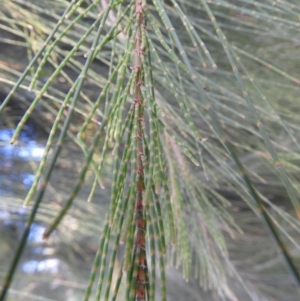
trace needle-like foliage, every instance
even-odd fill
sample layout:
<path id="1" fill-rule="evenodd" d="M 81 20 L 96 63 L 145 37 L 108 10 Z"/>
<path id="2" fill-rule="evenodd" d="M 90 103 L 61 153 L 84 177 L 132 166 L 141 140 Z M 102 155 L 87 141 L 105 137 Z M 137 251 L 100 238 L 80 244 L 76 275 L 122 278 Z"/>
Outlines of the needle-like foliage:
<path id="1" fill-rule="evenodd" d="M 166 263 L 181 268 L 185 281 L 195 274 L 204 289 L 212 290 L 223 300 L 240 300 L 240 287 L 250 300 L 272 300 L 280 295 L 258 285 L 247 275 L 251 269 L 249 261 L 243 259 L 232 243 L 233 239 L 240 237 L 249 225 L 242 212 L 236 212 L 231 208 L 242 202 L 258 216 L 279 253 L 295 286 L 300 286 L 299 270 L 294 250 L 299 250 L 299 229 L 300 209 L 298 177 L 299 171 L 299 131 L 297 111 L 300 79 L 296 69 L 299 64 L 296 50 L 299 43 L 300 7 L 292 1 L 276 1 L 152 0 L 101 0 L 43 1 L 2 0 L 1 28 L 22 40 L 3 39 L 4 43 L 18 43 L 27 49 L 29 64 L 21 74 L 2 64 L 0 81 L 12 87 L 0 107 L 1 116 L 7 116 L 12 96 L 30 91 L 31 101 L 25 100 L 26 110 L 16 127 L 10 143 L 15 143 L 32 113 L 40 110 L 41 119 L 50 111 L 52 115 L 48 140 L 33 183 L 23 205 L 34 204 L 3 285 L 0 300 L 4 300 L 11 283 L 37 213 L 41 205 L 50 180 L 67 139 L 72 139 L 81 149 L 85 159 L 63 207 L 44 234 L 45 240 L 59 226 L 81 189 L 88 173 L 93 172 L 89 201 L 93 201 L 97 189 L 111 189 L 110 208 L 106 215 L 98 218 L 105 221 L 99 245 L 83 300 L 114 300 L 122 293 L 121 300 L 167 300 Z M 289 214 L 271 200 L 271 193 L 284 197 L 294 210 Z M 117 266 L 117 256 L 121 244 L 125 244 L 120 266 Z M 103 178 L 104 169 L 111 168 L 111 178 Z M 117 268 L 117 281 L 112 280 Z M 232 282 L 237 281 L 239 289 Z"/>

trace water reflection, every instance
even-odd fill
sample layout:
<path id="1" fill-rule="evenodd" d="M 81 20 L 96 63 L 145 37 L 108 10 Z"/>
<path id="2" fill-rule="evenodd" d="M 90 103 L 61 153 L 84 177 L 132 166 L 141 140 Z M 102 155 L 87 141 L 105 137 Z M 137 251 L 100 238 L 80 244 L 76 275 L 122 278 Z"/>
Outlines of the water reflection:
<path id="1" fill-rule="evenodd" d="M 29 235 L 28 238 L 29 241 L 38 242 L 42 242 L 43 240 L 43 233 L 45 232 L 46 228 L 42 226 L 37 224 L 33 224 L 31 227 L 31 230 Z"/>
<path id="2" fill-rule="evenodd" d="M 43 154 L 44 148 L 40 145 L 34 140 L 34 133 L 30 130 L 22 132 L 19 138 L 17 143 L 13 144 L 14 145 L 10 144 L 10 140 L 12 137 L 15 129 L 0 129 L 0 155 L 2 159 L 14 159 L 33 160 L 37 161 L 41 159 Z"/>
<path id="3" fill-rule="evenodd" d="M 41 261 L 33 260 L 28 261 L 23 264 L 22 269 L 24 272 L 29 273 L 42 272 L 46 272 L 54 274 L 59 272 L 60 260 L 59 260 L 55 258 L 49 258 L 51 259 L 46 259 Z"/>
<path id="4" fill-rule="evenodd" d="M 25 131 L 22 131 L 18 140 L 14 145 L 10 145 L 10 140 L 14 132 L 14 129 L 0 129 L 0 171 L 2 176 L 0 176 L 0 190 L 2 194 L 7 195 L 7 193 L 14 193 L 17 189 L 28 190 L 32 184 L 35 176 L 27 163 L 31 161 L 35 162 L 41 160 L 44 151 L 44 147 L 35 141 L 35 135 L 31 127 L 27 126 Z M 21 166 L 26 165 L 28 166 Z"/>
<path id="5" fill-rule="evenodd" d="M 22 204 L 25 197 L 34 180 L 39 161 L 41 160 L 44 150 L 44 138 L 37 135 L 37 129 L 29 125 L 25 127 L 15 144 L 11 145 L 10 141 L 14 133 L 14 129 L 4 128 L 0 128 L 0 235 L 1 239 L 0 250 L 0 269 L 1 283 L 5 273 L 9 266 L 17 244 L 24 230 L 31 207 L 23 208 Z M 19 270 L 15 277 L 13 286 L 18 289 L 7 297 L 9 301 L 24 300 L 33 300 L 37 298 L 45 298 L 41 296 L 49 296 L 55 300 L 79 300 L 83 292 L 85 285 L 78 283 L 83 280 L 75 275 L 70 262 L 79 259 L 78 254 L 74 252 L 65 240 L 61 242 L 55 232 L 49 241 L 44 241 L 42 237 L 48 223 L 46 220 L 52 212 L 51 206 L 48 212 L 45 214 L 41 212 L 41 216 L 32 224 L 29 235 L 26 248 L 19 265 Z M 81 278 L 83 274 L 85 280 L 88 275 L 91 261 L 87 266 L 81 269 Z M 28 299 L 24 295 L 17 299 L 15 293 L 24 292 L 29 293 Z M 76 227 L 74 220 L 68 228 L 73 231 Z M 43 202 L 42 206 L 50 206 L 47 202 Z M 69 288 L 75 283 L 74 288 Z"/>

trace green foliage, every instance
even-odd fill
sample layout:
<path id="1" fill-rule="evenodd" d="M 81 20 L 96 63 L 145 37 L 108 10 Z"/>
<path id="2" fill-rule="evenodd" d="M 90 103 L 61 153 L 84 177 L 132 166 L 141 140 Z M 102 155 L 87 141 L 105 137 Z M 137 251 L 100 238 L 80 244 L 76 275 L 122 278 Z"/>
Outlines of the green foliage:
<path id="1" fill-rule="evenodd" d="M 67 138 L 80 146 L 85 156 L 85 161 L 63 207 L 44 234 L 45 239 L 58 227 L 73 203 L 85 180 L 87 173 L 92 171 L 94 176 L 88 201 L 92 201 L 96 190 L 104 187 L 111 181 L 110 205 L 84 299 L 91 301 L 95 279 L 99 275 L 95 300 L 116 300 L 121 285 L 125 285 L 124 300 L 167 300 L 165 264 L 182 268 L 183 277 L 188 281 L 194 273 L 203 288 L 215 291 L 222 300 L 240 300 L 239 292 L 230 284 L 235 278 L 251 300 L 271 300 L 282 297 L 280 292 L 262 288 L 242 275 L 234 260 L 239 257 L 238 252 L 230 249 L 232 239 L 239 237 L 248 225 L 241 212 L 236 213 L 231 208 L 243 201 L 265 224 L 297 285 L 300 285 L 300 277 L 295 261 L 300 259 L 289 250 L 299 250 L 299 241 L 293 236 L 295 232 L 299 235 L 300 216 L 298 175 L 299 145 L 299 129 L 297 122 L 298 64 L 295 47 L 299 41 L 299 7 L 291 1 L 182 1 L 134 1 L 100 0 L 46 1 L 3 1 L 2 28 L 22 38 L 21 46 L 26 47 L 29 63 L 1 105 L 0 110 L 5 116 L 12 96 L 22 89 L 29 89 L 35 98 L 27 103 L 27 110 L 17 125 L 11 143 L 16 141 L 33 111 L 40 110 L 40 117 L 51 111 L 52 119 L 47 144 L 34 181 L 24 204 L 34 203 L 5 282 L 0 300 L 4 300 L 30 232 L 30 228 L 40 207 L 49 182 Z M 291 215 L 269 199 L 275 189 L 277 194 L 290 200 L 294 210 Z M 16 79 L 16 75 L 3 64 L 1 82 L 11 85 Z M 121 242 L 126 245 L 122 262 L 117 268 L 116 259 Z M 104 168 L 111 168 L 111 180 L 103 179 Z M 113 276 L 116 268 L 118 277 L 113 286 Z M 250 264 L 246 257 L 239 262 Z M 4 43 L 18 43 L 7 39 Z M 89 93 L 97 90 L 97 96 Z"/>

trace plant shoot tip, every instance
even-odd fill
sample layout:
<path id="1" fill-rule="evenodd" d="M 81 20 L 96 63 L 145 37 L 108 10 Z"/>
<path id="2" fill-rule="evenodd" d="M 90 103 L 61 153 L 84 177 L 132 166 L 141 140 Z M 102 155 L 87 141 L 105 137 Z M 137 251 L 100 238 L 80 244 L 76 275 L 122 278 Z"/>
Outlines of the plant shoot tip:
<path id="1" fill-rule="evenodd" d="M 49 237 L 49 233 L 48 235 L 47 231 L 43 234 L 42 238 L 43 240 L 47 240 Z"/>
<path id="2" fill-rule="evenodd" d="M 208 140 L 208 138 L 199 137 L 199 139 L 198 137 L 199 142 L 204 142 Z"/>

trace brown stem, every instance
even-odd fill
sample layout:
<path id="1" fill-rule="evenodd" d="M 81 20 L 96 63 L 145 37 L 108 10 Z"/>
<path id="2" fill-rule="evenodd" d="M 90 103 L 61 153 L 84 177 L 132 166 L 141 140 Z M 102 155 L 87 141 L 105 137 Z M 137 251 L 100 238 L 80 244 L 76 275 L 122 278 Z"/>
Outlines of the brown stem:
<path id="1" fill-rule="evenodd" d="M 135 213 L 136 225 L 135 250 L 136 254 L 139 258 L 139 263 L 137 275 L 135 297 L 135 301 L 142 301 L 146 300 L 146 270 L 147 266 L 146 262 L 145 239 L 145 234 L 144 203 L 143 197 L 145 188 L 144 181 L 144 170 L 143 161 L 144 157 L 143 142 L 143 124 L 144 120 L 143 111 L 143 107 L 144 103 L 141 88 L 143 86 L 142 69 L 143 50 L 141 45 L 142 37 L 142 32 L 144 24 L 144 8 L 142 0 L 136 0 L 135 5 L 135 15 L 138 25 L 135 39 L 134 56 L 134 63 L 133 72 L 136 72 L 134 98 L 134 104 L 138 113 L 137 116 L 137 134 L 136 138 L 137 156 L 137 167 L 136 171 L 137 175 L 137 187 Z"/>

